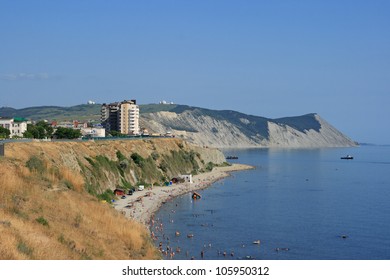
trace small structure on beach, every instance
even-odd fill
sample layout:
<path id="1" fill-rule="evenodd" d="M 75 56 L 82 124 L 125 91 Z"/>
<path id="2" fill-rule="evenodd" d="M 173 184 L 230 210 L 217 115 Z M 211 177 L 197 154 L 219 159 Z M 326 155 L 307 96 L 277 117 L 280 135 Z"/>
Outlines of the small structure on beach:
<path id="1" fill-rule="evenodd" d="M 173 184 L 182 183 L 186 182 L 184 181 L 186 180 L 180 177 L 174 177 L 176 178 L 172 178 L 171 181 Z"/>
<path id="2" fill-rule="evenodd" d="M 125 191 L 123 189 L 117 188 L 113 191 L 114 195 L 120 196 L 125 195 Z"/>
<path id="3" fill-rule="evenodd" d="M 184 181 L 185 182 L 191 183 L 192 185 L 193 181 L 192 174 L 182 174 L 184 175 L 180 175 L 180 179 L 181 177 Z"/>

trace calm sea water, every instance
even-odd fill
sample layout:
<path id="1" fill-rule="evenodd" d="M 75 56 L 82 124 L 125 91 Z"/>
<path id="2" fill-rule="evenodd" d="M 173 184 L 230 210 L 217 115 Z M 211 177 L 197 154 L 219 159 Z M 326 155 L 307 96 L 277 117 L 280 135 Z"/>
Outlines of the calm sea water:
<path id="1" fill-rule="evenodd" d="M 390 259 L 390 147 L 364 146 L 358 148 L 314 149 L 267 149 L 225 150 L 225 155 L 235 155 L 239 156 L 238 162 L 256 166 L 255 170 L 236 172 L 230 177 L 216 183 L 209 188 L 201 191 L 202 199 L 193 202 L 189 193 L 165 204 L 155 216 L 161 220 L 164 226 L 163 232 L 156 232 L 158 238 L 156 245 L 163 241 L 163 247 L 181 248 L 181 253 L 176 253 L 175 259 L 201 259 L 202 250 L 204 259 L 244 259 L 250 257 L 256 259 L 295 259 L 300 260 L 313 259 L 317 260 L 362 259 Z M 354 160 L 341 160 L 340 157 L 349 154 L 354 156 Z M 256 240 L 261 240 L 260 246 L 252 243 Z M 193 234 L 193 238 L 187 238 L 187 234 Z M 175 236 L 176 231 L 181 232 L 180 236 Z"/>

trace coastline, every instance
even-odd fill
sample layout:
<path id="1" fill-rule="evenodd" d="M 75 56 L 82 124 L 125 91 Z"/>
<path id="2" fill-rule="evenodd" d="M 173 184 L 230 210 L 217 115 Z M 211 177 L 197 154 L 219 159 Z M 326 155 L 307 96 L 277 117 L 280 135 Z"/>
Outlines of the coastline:
<path id="1" fill-rule="evenodd" d="M 114 203 L 114 208 L 122 213 L 126 218 L 133 219 L 147 226 L 153 216 L 165 202 L 170 200 L 178 196 L 194 191 L 206 188 L 218 181 L 229 176 L 231 172 L 254 169 L 254 167 L 252 166 L 241 164 L 232 164 L 231 166 L 221 167 L 216 167 L 211 171 L 193 176 L 193 184 L 187 183 L 174 184 L 168 187 L 162 186 L 155 186 L 152 188 L 145 189 L 144 191 L 137 191 L 132 195 L 128 195 L 123 199 L 119 198 Z"/>

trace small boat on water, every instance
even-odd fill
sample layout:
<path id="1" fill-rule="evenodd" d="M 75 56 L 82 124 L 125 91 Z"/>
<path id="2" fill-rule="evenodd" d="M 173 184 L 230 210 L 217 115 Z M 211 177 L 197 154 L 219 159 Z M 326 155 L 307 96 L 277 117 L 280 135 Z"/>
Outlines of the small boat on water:
<path id="1" fill-rule="evenodd" d="M 226 159 L 238 159 L 238 156 L 227 156 Z"/>
<path id="2" fill-rule="evenodd" d="M 341 159 L 350 160 L 352 160 L 354 157 L 350 155 L 346 155 L 348 156 L 341 157 Z"/>
<path id="3" fill-rule="evenodd" d="M 193 238 L 194 236 L 194 234 L 187 234 L 187 238 Z"/>
<path id="4" fill-rule="evenodd" d="M 261 241 L 260 240 L 256 240 L 252 242 L 254 243 L 252 244 L 259 245 L 260 245 Z"/>
<path id="5" fill-rule="evenodd" d="M 288 251 L 291 249 L 287 248 L 277 248 L 274 250 L 278 252 L 281 251 Z"/>
<path id="6" fill-rule="evenodd" d="M 201 195 L 199 193 L 195 192 L 193 192 L 192 197 L 192 199 L 197 200 L 195 199 L 200 199 L 201 197 Z"/>

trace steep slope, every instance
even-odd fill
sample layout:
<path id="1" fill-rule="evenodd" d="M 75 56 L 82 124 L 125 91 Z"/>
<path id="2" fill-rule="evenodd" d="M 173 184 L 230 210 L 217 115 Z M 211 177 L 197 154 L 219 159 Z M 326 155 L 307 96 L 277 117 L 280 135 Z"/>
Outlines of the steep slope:
<path id="1" fill-rule="evenodd" d="M 268 146 L 273 147 L 292 147 L 299 148 L 303 147 L 307 148 L 326 147 L 345 147 L 354 146 L 357 144 L 351 140 L 316 114 L 304 115 L 297 121 L 293 121 L 294 118 L 284 119 L 284 122 L 278 122 L 272 121 L 268 122 L 269 136 Z"/>
<path id="2" fill-rule="evenodd" d="M 222 153 L 215 149 L 204 149 L 189 144 L 179 139 L 157 139 L 153 141 L 149 140 L 82 142 L 55 142 L 5 143 L 5 157 L 0 157 L 0 259 L 156 259 L 160 257 L 151 240 L 147 229 L 139 223 L 127 219 L 108 204 L 101 201 L 112 190 L 117 187 L 129 188 L 139 183 L 160 183 L 171 176 L 191 172 L 201 172 L 211 162 L 217 164 L 223 163 L 225 159 Z"/>
<path id="3" fill-rule="evenodd" d="M 275 119 L 270 119 L 248 115 L 233 111 L 218 111 L 180 105 L 174 106 L 170 105 L 165 108 L 160 105 L 155 105 L 159 108 L 154 110 L 151 105 L 142 116 L 142 124 L 152 132 L 163 133 L 170 131 L 174 134 L 198 145 L 220 147 L 220 148 L 233 147 L 333 147 L 353 146 L 357 144 L 351 140 L 325 121 L 318 114 L 308 114 L 303 116 Z"/>
<path id="4" fill-rule="evenodd" d="M 225 156 L 217 149 L 207 149 L 192 145 L 180 139 L 169 138 L 169 139 L 138 140 L 67 142 L 55 142 L 9 143 L 5 144 L 5 154 L 7 158 L 14 158 L 33 166 L 39 172 L 45 171 L 54 178 L 62 172 L 72 174 L 69 179 L 56 181 L 52 188 L 65 187 L 72 189 L 81 189 L 85 186 L 90 193 L 97 194 L 109 189 L 113 190 L 117 187 L 127 188 L 139 183 L 150 184 L 160 184 L 173 177 L 182 174 L 196 173 L 201 172 L 208 163 L 221 164 L 225 162 Z"/>
<path id="5" fill-rule="evenodd" d="M 74 172 L 67 172 L 63 169 L 56 175 L 44 172 L 40 173 L 25 166 L 25 162 L 16 159 L 0 158 L 0 260 L 13 260 L 17 259 L 40 260 L 119 259 L 159 259 L 159 254 L 153 245 L 146 228 L 136 222 L 127 219 L 108 204 L 104 204 L 81 189 L 72 190 L 59 187 L 58 182 L 65 181 L 71 182 L 76 187 L 82 187 L 83 181 L 79 175 L 74 176 Z"/>

